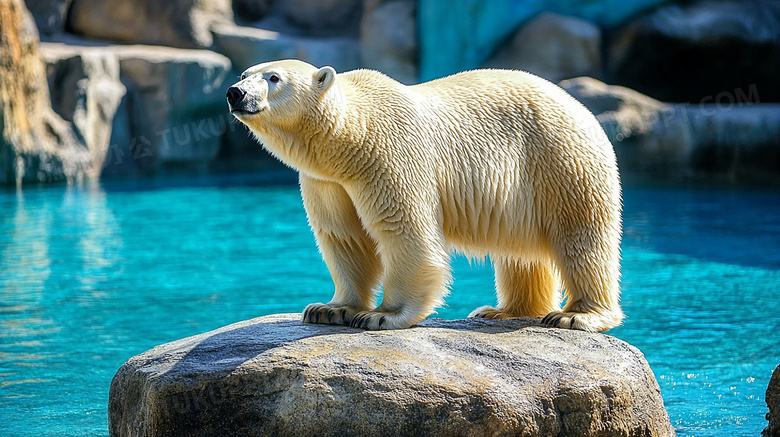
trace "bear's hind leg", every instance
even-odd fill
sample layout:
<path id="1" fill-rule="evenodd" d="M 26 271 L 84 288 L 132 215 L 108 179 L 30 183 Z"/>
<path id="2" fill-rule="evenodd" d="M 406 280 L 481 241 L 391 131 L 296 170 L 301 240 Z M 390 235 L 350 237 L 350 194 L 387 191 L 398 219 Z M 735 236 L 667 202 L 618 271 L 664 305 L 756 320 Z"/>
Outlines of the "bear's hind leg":
<path id="1" fill-rule="evenodd" d="M 592 332 L 606 331 L 621 324 L 624 315 L 619 305 L 619 258 L 617 246 L 597 253 L 587 253 L 581 249 L 589 247 L 583 244 L 578 251 L 572 250 L 567 253 L 578 254 L 562 258 L 559 267 L 562 275 L 567 302 L 562 311 L 554 311 L 543 318 L 542 323 L 549 326 L 582 330 Z"/>
<path id="2" fill-rule="evenodd" d="M 496 278 L 496 288 L 498 299 L 498 308 L 487 306 L 477 308 L 468 316 L 489 319 L 500 319 L 520 317 L 541 317 L 559 309 L 561 297 L 558 276 L 550 262 L 546 261 L 525 262 L 509 258 L 502 258 L 493 261 Z"/>

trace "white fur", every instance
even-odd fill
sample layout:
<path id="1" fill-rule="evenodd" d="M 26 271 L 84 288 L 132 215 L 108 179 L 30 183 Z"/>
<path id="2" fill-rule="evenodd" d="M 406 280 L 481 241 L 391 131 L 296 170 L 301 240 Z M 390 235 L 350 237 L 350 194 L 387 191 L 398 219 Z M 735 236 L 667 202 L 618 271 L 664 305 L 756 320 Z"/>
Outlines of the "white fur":
<path id="1" fill-rule="evenodd" d="M 413 86 L 405 86 L 376 71 L 359 70 L 338 74 L 297 61 L 278 61 L 252 67 L 242 84 L 265 110 L 253 115 L 238 115 L 270 152 L 300 173 L 300 185 L 308 218 L 337 289 L 331 303 L 309 305 L 304 314 L 305 321 L 347 323 L 371 329 L 405 328 L 419 322 L 441 305 L 450 283 L 449 255 L 451 248 L 473 256 L 490 256 L 496 269 L 499 307 L 478 309 L 471 315 L 490 318 L 547 316 L 545 323 L 597 332 L 619 325 L 623 317 L 619 304 L 619 249 L 621 233 L 621 198 L 619 178 L 613 149 L 597 120 L 586 108 L 554 84 L 522 71 L 476 70 Z M 384 301 L 375 309 L 374 290 L 383 279 Z M 560 312 L 561 280 L 567 297 L 566 307 Z M 278 84 L 268 82 L 270 72 L 282 77 Z"/>

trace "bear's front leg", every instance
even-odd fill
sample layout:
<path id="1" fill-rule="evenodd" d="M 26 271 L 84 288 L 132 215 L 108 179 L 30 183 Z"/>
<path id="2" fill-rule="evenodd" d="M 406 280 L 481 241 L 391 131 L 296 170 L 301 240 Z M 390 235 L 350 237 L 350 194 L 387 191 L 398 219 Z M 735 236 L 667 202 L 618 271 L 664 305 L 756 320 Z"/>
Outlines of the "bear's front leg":
<path id="1" fill-rule="evenodd" d="M 349 324 L 356 314 L 376 307 L 374 289 L 378 284 L 382 268 L 376 249 L 376 245 L 363 228 L 352 201 L 344 189 L 338 184 L 311 178 L 301 172 L 300 177 L 301 193 L 311 228 L 314 233 L 320 250 L 334 282 L 336 292 L 328 304 L 317 303 L 308 305 L 302 315 L 302 321 L 308 323 Z"/>
<path id="2" fill-rule="evenodd" d="M 443 303 L 443 299 L 447 293 L 450 279 L 449 251 L 442 232 L 437 224 L 434 202 L 419 200 L 401 204 L 394 204 L 374 215 L 368 211 L 364 211 L 370 225 L 369 230 L 377 242 L 382 264 L 384 268 L 383 281 L 383 301 L 377 309 L 360 312 L 351 320 L 350 326 L 371 330 L 407 328 L 421 321 Z"/>
<path id="3" fill-rule="evenodd" d="M 388 243 L 388 245 L 397 246 L 391 249 L 381 246 L 382 260 L 385 266 L 383 297 L 382 304 L 374 310 L 358 312 L 351 321 L 350 326 L 370 330 L 407 328 L 421 321 L 433 312 L 435 308 L 441 305 L 447 292 L 450 275 L 449 271 L 448 254 L 445 250 L 436 250 L 438 245 L 431 247 L 425 247 L 425 243 L 401 239 L 403 241 Z"/>

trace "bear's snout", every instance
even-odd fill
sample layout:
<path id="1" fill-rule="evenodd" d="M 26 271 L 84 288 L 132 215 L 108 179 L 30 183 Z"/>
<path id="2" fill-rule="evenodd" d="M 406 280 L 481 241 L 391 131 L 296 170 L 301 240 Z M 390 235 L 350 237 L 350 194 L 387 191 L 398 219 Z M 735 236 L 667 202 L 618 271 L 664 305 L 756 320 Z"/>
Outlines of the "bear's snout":
<path id="1" fill-rule="evenodd" d="M 237 86 L 232 86 L 228 88 L 226 95 L 228 103 L 232 107 L 243 100 L 247 93 L 245 90 Z"/>
<path id="2" fill-rule="evenodd" d="M 250 115 L 259 113 L 265 108 L 261 106 L 251 86 L 246 87 L 239 83 L 228 88 L 226 95 L 230 112 L 234 115 L 238 117 L 242 115 Z"/>

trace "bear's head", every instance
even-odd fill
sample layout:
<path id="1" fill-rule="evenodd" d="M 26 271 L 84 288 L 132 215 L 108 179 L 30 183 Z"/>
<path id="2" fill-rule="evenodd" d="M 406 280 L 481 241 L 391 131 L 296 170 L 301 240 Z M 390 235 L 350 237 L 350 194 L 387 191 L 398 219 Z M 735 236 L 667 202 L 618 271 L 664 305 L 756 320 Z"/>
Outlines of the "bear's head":
<path id="1" fill-rule="evenodd" d="M 336 81 L 336 71 L 330 66 L 319 68 L 298 60 L 285 60 L 259 64 L 249 68 L 241 76 L 241 80 L 227 90 L 227 100 L 231 114 L 248 127 L 268 150 L 290 166 L 298 168 L 303 164 L 300 162 L 301 144 L 309 143 L 312 137 L 337 124 L 338 103 L 344 99 Z"/>

